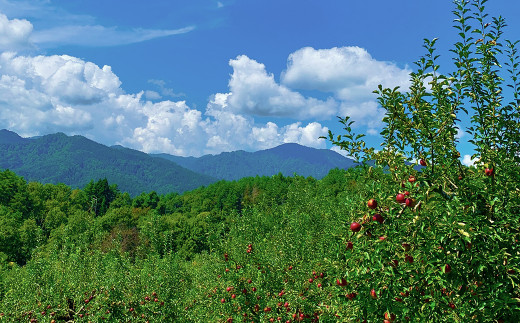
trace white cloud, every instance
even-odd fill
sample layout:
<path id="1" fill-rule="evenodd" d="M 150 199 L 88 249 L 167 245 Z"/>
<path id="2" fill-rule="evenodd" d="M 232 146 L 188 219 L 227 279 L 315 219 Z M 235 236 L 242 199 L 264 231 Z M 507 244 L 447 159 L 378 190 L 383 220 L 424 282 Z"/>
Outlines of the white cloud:
<path id="1" fill-rule="evenodd" d="M 180 34 L 187 33 L 195 29 L 194 25 L 182 28 L 170 30 L 162 30 L 138 28 L 127 30 L 121 30 L 115 27 L 107 27 L 99 25 L 67 25 L 65 26 L 60 26 L 34 32 L 31 38 L 34 43 L 42 46 L 67 45 L 94 46 L 116 46 L 142 42 L 152 39 Z"/>
<path id="2" fill-rule="evenodd" d="M 158 92 L 150 90 L 146 90 L 144 93 L 147 99 L 152 100 L 158 100 L 162 98 L 162 97 Z"/>
<path id="3" fill-rule="evenodd" d="M 471 156 L 466 154 L 463 158 L 462 163 L 467 166 L 471 166 L 474 165 L 477 160 L 478 159 L 472 159 Z"/>
<path id="4" fill-rule="evenodd" d="M 148 83 L 153 84 L 157 87 L 160 95 L 162 96 L 174 98 L 175 97 L 181 97 L 186 95 L 183 93 L 175 93 L 173 89 L 166 87 L 166 82 L 163 80 L 150 79 L 152 80 L 148 80 Z"/>
<path id="5" fill-rule="evenodd" d="M 331 150 L 336 152 L 341 155 L 345 157 L 349 157 L 347 153 L 347 151 L 341 149 L 341 148 L 337 146 L 333 146 L 332 145 Z"/>
<path id="6" fill-rule="evenodd" d="M 229 82 L 230 93 L 227 99 L 229 107 L 235 112 L 251 115 L 262 116 L 290 117 L 298 119 L 305 119 L 309 118 L 318 119 L 326 119 L 336 114 L 338 103 L 331 98 L 324 101 L 313 98 L 305 98 L 302 94 L 295 92 L 284 86 L 277 83 L 274 79 L 273 74 L 268 74 L 264 65 L 242 54 L 229 62 L 233 69 L 233 73 Z"/>
<path id="7" fill-rule="evenodd" d="M 0 49 L 5 50 L 14 50 L 23 49 L 31 46 L 30 45 L 29 38 L 31 34 L 33 29 L 33 25 L 27 20 L 23 19 L 15 19 L 9 20 L 5 14 L 0 13 Z"/>
<path id="8" fill-rule="evenodd" d="M 281 126 L 274 123 L 258 124 L 252 117 L 235 113 L 228 105 L 229 94 L 217 94 L 212 97 L 204 113 L 188 106 L 185 101 L 175 101 L 166 100 L 154 102 L 148 100 L 154 93 L 142 91 L 136 94 L 126 94 L 121 88 L 121 82 L 108 66 L 101 67 L 71 56 L 21 56 L 11 53 L 1 53 L 0 58 L 0 128 L 7 128 L 25 136 L 31 136 L 62 131 L 69 134 L 81 134 L 108 145 L 121 144 L 147 152 L 165 152 L 180 155 L 199 155 L 240 149 L 255 150 L 273 147 L 285 142 L 295 142 L 312 147 L 325 147 L 325 142 L 317 138 L 327 133 L 327 128 L 316 122 L 303 125 L 299 122 Z"/>
<path id="9" fill-rule="evenodd" d="M 407 68 L 401 69 L 392 63 L 375 60 L 366 50 L 359 47 L 346 47 L 326 49 L 317 49 L 306 47 L 296 51 L 289 56 L 287 69 L 282 75 L 282 84 L 298 89 L 315 90 L 326 92 L 333 92 L 338 99 L 350 101 L 373 99 L 373 92 L 380 83 L 385 87 L 392 87 L 399 86 L 405 89 L 409 87 L 409 74 L 411 70 Z"/>
<path id="10" fill-rule="evenodd" d="M 368 134 L 377 134 L 379 129 L 382 125 L 381 121 L 384 115 L 384 110 L 378 106 L 374 92 L 380 83 L 385 87 L 392 87 L 399 86 L 405 91 L 409 85 L 409 75 L 411 71 L 408 67 L 400 68 L 393 63 L 375 60 L 366 50 L 358 47 L 346 47 L 326 49 L 316 49 L 309 47 L 305 47 L 289 55 L 286 71 L 281 76 L 281 83 L 294 89 L 315 90 L 333 94 L 335 99 L 341 102 L 338 112 L 340 116 L 350 116 L 357 126 L 362 125 L 368 127 Z"/>

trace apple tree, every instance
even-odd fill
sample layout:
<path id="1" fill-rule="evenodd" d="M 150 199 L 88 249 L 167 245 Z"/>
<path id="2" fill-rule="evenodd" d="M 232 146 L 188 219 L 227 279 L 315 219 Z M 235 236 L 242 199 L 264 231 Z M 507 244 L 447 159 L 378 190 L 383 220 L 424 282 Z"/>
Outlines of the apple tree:
<path id="1" fill-rule="evenodd" d="M 520 76 L 517 43 L 503 39 L 506 24 L 503 18 L 491 18 L 486 13 L 484 0 L 455 0 L 455 26 L 459 39 L 450 51 L 453 57 L 454 69 L 449 73 L 442 73 L 436 48 L 437 39 L 424 41 L 425 55 L 416 62 L 417 68 L 410 75 L 409 89 L 379 87 L 375 92 L 381 107 L 385 109 L 382 150 L 378 151 L 365 145 L 361 135 L 354 135 L 349 117 L 341 119 L 346 133 L 338 136 L 330 132 L 328 139 L 362 163 L 369 173 L 375 168 L 383 169 L 390 174 L 392 182 L 374 176 L 374 188 L 371 197 L 378 205 L 359 205 L 359 211 L 352 215 L 352 221 L 362 225 L 345 234 L 349 256 L 342 266 L 351 292 L 359 294 L 350 306 L 356 310 L 344 314 L 345 319 L 394 320 L 464 322 L 470 320 L 485 322 L 510 322 L 520 318 L 520 253 L 519 249 L 520 189 L 520 99 L 519 94 Z M 472 123 L 466 130 L 474 147 L 473 166 L 463 166 L 457 146 L 459 126 L 464 116 Z"/>

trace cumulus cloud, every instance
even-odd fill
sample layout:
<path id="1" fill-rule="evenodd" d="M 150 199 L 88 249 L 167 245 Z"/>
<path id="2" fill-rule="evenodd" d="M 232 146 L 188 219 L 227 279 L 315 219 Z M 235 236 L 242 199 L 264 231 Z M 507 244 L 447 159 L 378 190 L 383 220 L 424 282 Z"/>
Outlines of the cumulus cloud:
<path id="1" fill-rule="evenodd" d="M 275 80 L 273 74 L 268 74 L 264 65 L 242 54 L 235 59 L 230 60 L 229 64 L 233 69 L 233 73 L 229 82 L 229 86 L 230 92 L 227 98 L 230 109 L 236 112 L 250 115 L 263 116 L 290 117 L 298 119 L 326 119 L 336 114 L 338 103 L 331 98 L 324 101 L 313 98 L 307 98 L 298 92 L 292 91 L 288 87 L 278 84 Z"/>
<path id="2" fill-rule="evenodd" d="M 28 20 L 22 19 L 15 19 L 9 20 L 5 14 L 0 13 L 0 50 L 14 50 L 23 49 L 31 46 L 30 45 L 29 38 L 33 30 L 33 26 Z"/>
<path id="3" fill-rule="evenodd" d="M 147 152 L 165 152 L 178 155 L 193 156 L 241 149 L 254 150 L 273 147 L 286 142 L 295 142 L 312 147 L 324 147 L 326 142 L 317 138 L 327 133 L 328 129 L 315 121 L 305 125 L 299 122 L 281 126 L 271 122 L 259 124 L 250 116 L 237 113 L 230 108 L 227 98 L 232 94 L 217 94 L 212 97 L 205 112 L 190 108 L 185 101 L 175 101 L 166 100 L 155 102 L 149 101 L 155 94 L 143 91 L 135 94 L 124 93 L 119 79 L 108 66 L 100 67 L 90 62 L 66 55 L 40 56 L 20 56 L 13 53 L 1 53 L 0 58 L 0 128 L 7 128 L 27 137 L 60 131 L 70 134 L 82 134 L 94 140 L 107 144 L 121 144 Z"/>
<path id="4" fill-rule="evenodd" d="M 310 90 L 332 93 L 335 99 L 341 102 L 338 112 L 342 116 L 349 116 L 359 125 L 368 126 L 368 134 L 377 134 L 384 112 L 377 104 L 373 92 L 380 83 L 384 87 L 394 87 L 398 86 L 406 90 L 409 85 L 409 75 L 411 71 L 408 67 L 403 69 L 390 62 L 379 61 L 373 58 L 365 49 L 358 47 L 346 47 L 326 49 L 316 49 L 309 47 L 305 47 L 290 54 L 288 59 L 287 68 L 281 75 L 281 83 L 293 89 Z"/>
<path id="5" fill-rule="evenodd" d="M 304 48 L 291 54 L 288 59 L 287 70 L 282 73 L 280 81 L 261 63 L 243 55 L 230 60 L 229 64 L 233 70 L 229 80 L 227 93 L 216 93 L 209 99 L 205 112 L 192 108 L 184 101 L 173 101 L 178 95 L 161 80 L 149 80 L 155 88 L 132 94 L 125 93 L 118 77 L 109 66 L 101 66 L 69 55 L 35 56 L 22 56 L 12 51 L 35 45 L 43 47 L 55 45 L 110 46 L 140 42 L 155 38 L 190 32 L 194 27 L 166 30 L 134 29 L 125 30 L 98 25 L 93 17 L 76 16 L 62 12 L 63 20 L 49 29 L 35 31 L 28 20 L 10 19 L 0 13 L 0 51 L 7 50 L 0 53 L 0 128 L 7 128 L 27 137 L 60 131 L 70 134 L 81 134 L 105 144 L 121 144 L 147 152 L 165 152 L 183 156 L 208 154 L 241 149 L 251 150 L 266 149 L 285 143 L 294 142 L 317 148 L 325 148 L 326 142 L 318 137 L 327 135 L 328 128 L 315 120 L 329 120 L 336 115 L 348 115 L 368 128 L 368 133 L 376 134 L 383 114 L 370 92 L 380 83 L 386 86 L 406 85 L 408 70 L 399 68 L 391 63 L 376 61 L 362 48 L 350 47 L 319 50 Z M 0 0 L 0 4 L 14 11 L 25 11 L 41 18 L 42 12 L 51 17 L 61 16 L 45 1 L 28 2 L 21 1 L 19 6 L 11 6 L 9 0 Z M 321 93 L 318 98 L 305 96 L 298 90 L 313 90 Z M 258 123 L 254 118 L 259 116 L 277 120 Z"/>
<path id="6" fill-rule="evenodd" d="M 287 69 L 282 75 L 282 83 L 293 88 L 329 92 L 333 92 L 340 100 L 357 101 L 374 98 L 372 93 L 380 83 L 385 87 L 392 87 L 399 86 L 406 89 L 409 85 L 409 75 L 411 70 L 407 68 L 401 69 L 393 63 L 375 60 L 365 49 L 358 47 L 346 47 L 326 49 L 317 49 L 306 47 L 293 52 L 288 59 Z"/>

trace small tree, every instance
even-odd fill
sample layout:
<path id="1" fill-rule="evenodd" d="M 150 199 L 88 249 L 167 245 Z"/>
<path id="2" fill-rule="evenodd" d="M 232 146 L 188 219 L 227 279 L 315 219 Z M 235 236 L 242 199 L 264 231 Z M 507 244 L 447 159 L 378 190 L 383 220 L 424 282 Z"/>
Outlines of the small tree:
<path id="1" fill-rule="evenodd" d="M 365 146 L 362 135 L 353 134 L 349 117 L 340 120 L 347 134 L 336 136 L 329 131 L 329 140 L 363 163 L 364 167 L 370 170 L 370 161 L 375 161 L 375 167 L 388 169 L 394 182 L 390 183 L 375 178 L 373 197 L 380 203 L 372 211 L 362 205 L 351 220 L 362 223 L 362 231 L 349 236 L 358 252 L 348 255 L 344 268 L 352 289 L 363 296 L 356 299 L 353 314 L 344 314 L 351 319 L 381 319 L 384 313 L 397 315 L 399 320 L 464 322 L 471 320 L 482 322 L 518 321 L 520 317 L 520 291 L 518 287 L 520 268 L 519 230 L 520 208 L 520 169 L 519 165 L 520 115 L 518 55 L 515 42 L 501 40 L 505 23 L 503 18 L 489 18 L 485 11 L 486 0 L 455 0 L 455 26 L 461 39 L 453 47 L 455 71 L 448 74 L 441 74 L 435 46 L 437 40 L 425 40 L 426 54 L 416 62 L 417 70 L 411 74 L 411 86 L 407 91 L 379 87 L 376 91 L 379 103 L 385 110 L 382 150 L 378 152 Z M 461 165 L 457 144 L 457 124 L 460 113 L 469 114 L 472 124 L 467 130 L 475 149 L 475 167 Z M 379 213 L 384 220 L 382 224 L 372 220 L 373 213 Z M 369 295 L 373 288 L 376 294 L 372 299 Z M 424 166 L 417 172 L 417 164 Z"/>

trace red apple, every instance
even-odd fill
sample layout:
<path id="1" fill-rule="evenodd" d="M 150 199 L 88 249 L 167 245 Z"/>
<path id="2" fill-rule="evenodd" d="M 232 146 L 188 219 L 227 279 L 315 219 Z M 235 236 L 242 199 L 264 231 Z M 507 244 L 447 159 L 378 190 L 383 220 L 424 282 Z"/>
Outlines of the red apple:
<path id="1" fill-rule="evenodd" d="M 367 202 L 367 206 L 371 209 L 373 209 L 377 208 L 377 204 L 378 205 L 376 200 L 375 199 L 371 199 Z"/>
<path id="2" fill-rule="evenodd" d="M 400 203 L 404 203 L 405 201 L 405 195 L 401 193 L 400 193 L 396 195 L 396 202 Z"/>
<path id="3" fill-rule="evenodd" d="M 358 222 L 353 222 L 350 226 L 351 231 L 355 232 L 359 232 L 361 229 L 361 224 L 357 223 Z"/>
<path id="4" fill-rule="evenodd" d="M 416 180 L 417 179 L 413 176 L 410 176 L 408 180 L 410 183 L 414 183 Z"/>
<path id="5" fill-rule="evenodd" d="M 346 279 L 342 278 L 341 279 L 337 279 L 336 281 L 337 285 L 342 286 L 346 286 L 347 284 L 347 283 Z"/>
<path id="6" fill-rule="evenodd" d="M 396 315 L 392 313 L 385 312 L 384 316 L 386 320 L 391 321 L 389 322 L 393 322 L 396 318 Z"/>
<path id="7" fill-rule="evenodd" d="M 382 214 L 377 213 L 373 215 L 373 221 L 376 221 L 382 224 L 384 220 L 382 216 L 380 215 Z"/>
<path id="8" fill-rule="evenodd" d="M 492 168 L 486 168 L 485 171 L 485 175 L 488 176 L 493 176 L 494 174 L 494 169 Z"/>
<path id="9" fill-rule="evenodd" d="M 450 273 L 451 271 L 451 266 L 448 264 L 446 264 L 444 268 L 445 273 Z"/>
<path id="10" fill-rule="evenodd" d="M 420 165 L 425 167 L 426 165 L 427 167 L 427 164 L 425 160 L 423 159 L 420 160 Z"/>
<path id="11" fill-rule="evenodd" d="M 353 243 L 350 241 L 348 241 L 346 245 L 346 249 L 351 250 L 353 249 Z"/>
<path id="12" fill-rule="evenodd" d="M 377 299 L 377 294 L 375 290 L 376 289 L 371 289 L 370 294 L 370 295 L 373 299 Z"/>
<path id="13" fill-rule="evenodd" d="M 405 191 L 402 193 L 406 196 L 409 196 L 410 194 L 410 192 L 409 191 Z"/>
<path id="14" fill-rule="evenodd" d="M 405 205 L 408 207 L 414 207 L 415 205 L 415 201 L 414 199 L 406 198 L 405 201 Z"/>

